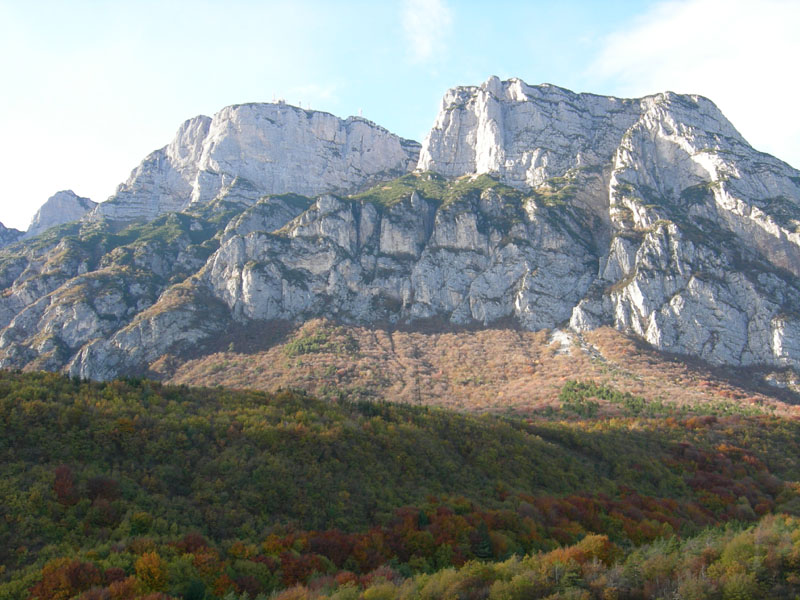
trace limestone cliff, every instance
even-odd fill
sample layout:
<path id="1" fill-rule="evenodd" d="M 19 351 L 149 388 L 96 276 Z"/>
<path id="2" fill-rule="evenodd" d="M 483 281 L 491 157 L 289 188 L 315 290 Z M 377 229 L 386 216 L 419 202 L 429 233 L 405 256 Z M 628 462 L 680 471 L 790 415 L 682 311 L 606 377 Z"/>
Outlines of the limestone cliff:
<path id="1" fill-rule="evenodd" d="M 599 271 L 592 292 L 574 308 L 570 325 L 579 330 L 609 323 L 642 336 L 659 349 L 699 356 L 716 363 L 795 362 L 797 324 L 790 307 L 800 271 L 800 173 L 777 159 L 752 149 L 709 99 L 665 93 L 631 101 L 573 92 L 552 86 L 528 86 L 518 79 L 502 82 L 492 77 L 480 87 L 455 88 L 446 94 L 439 116 L 422 149 L 419 166 L 452 176 L 486 172 L 513 186 L 544 191 L 566 184 L 573 204 L 585 206 L 598 220 L 593 234 L 598 246 Z"/>
<path id="2" fill-rule="evenodd" d="M 34 216 L 28 229 L 25 233 L 25 237 L 34 237 L 53 227 L 79 219 L 98 205 L 88 198 L 80 197 L 71 190 L 66 190 L 57 193 L 49 198 L 40 208 Z"/>
<path id="3" fill-rule="evenodd" d="M 133 172 L 112 198 L 98 206 L 93 215 L 120 221 L 154 218 L 159 215 L 185 209 L 194 204 L 207 203 L 221 195 L 228 195 L 231 187 L 238 187 L 238 200 L 251 205 L 264 195 L 290 193 L 313 195 L 325 193 L 350 193 L 373 183 L 406 173 L 415 166 L 419 151 L 419 143 L 400 138 L 363 118 L 353 117 L 343 120 L 324 112 L 307 110 L 280 103 L 276 104 L 245 104 L 226 107 L 212 117 L 200 116 L 185 122 L 169 145 L 150 154 Z"/>
<path id="4" fill-rule="evenodd" d="M 279 105 L 246 105 L 186 123 L 173 144 L 142 164 L 113 200 L 87 220 L 0 253 L 0 365 L 64 369 L 75 375 L 99 378 L 145 371 L 156 361 L 202 354 L 223 333 L 252 323 L 299 322 L 318 316 L 357 324 L 484 326 L 501 322 L 532 330 L 571 327 L 578 332 L 607 324 L 637 336 L 661 350 L 698 357 L 718 365 L 800 366 L 800 171 L 752 148 L 708 99 L 665 93 L 634 100 L 604 97 L 492 78 L 481 86 L 451 89 L 419 155 L 418 170 L 357 193 L 367 182 L 410 169 L 417 148 L 372 125 Z M 271 161 L 277 148 L 290 159 L 280 169 Z M 123 228 L 119 220 L 140 218 Z"/>

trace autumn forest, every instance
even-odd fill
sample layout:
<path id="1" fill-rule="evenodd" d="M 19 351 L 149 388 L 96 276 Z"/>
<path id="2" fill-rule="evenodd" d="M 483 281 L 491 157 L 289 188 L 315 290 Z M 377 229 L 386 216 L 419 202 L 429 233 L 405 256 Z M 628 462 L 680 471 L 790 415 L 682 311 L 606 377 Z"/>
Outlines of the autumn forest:
<path id="1" fill-rule="evenodd" d="M 793 597 L 800 592 L 800 518 L 800 425 L 793 417 L 727 402 L 679 406 L 654 401 L 592 380 L 566 380 L 551 405 L 532 414 L 468 413 L 427 406 L 341 397 L 321 399 L 295 388 L 268 392 L 166 385 L 138 377 L 97 384 L 53 374 L 0 372 L 0 598 L 12 600 L 100 600 L 365 598 L 728 598 Z"/>

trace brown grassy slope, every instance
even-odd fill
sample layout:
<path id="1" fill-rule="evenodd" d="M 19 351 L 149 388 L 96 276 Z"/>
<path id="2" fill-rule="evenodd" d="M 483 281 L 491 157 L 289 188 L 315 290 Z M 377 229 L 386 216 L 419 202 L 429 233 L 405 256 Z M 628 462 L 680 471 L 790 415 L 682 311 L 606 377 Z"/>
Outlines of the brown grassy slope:
<path id="1" fill-rule="evenodd" d="M 504 329 L 435 333 L 347 327 L 316 319 L 293 330 L 274 331 L 268 349 L 241 351 L 224 351 L 182 362 L 166 358 L 153 365 L 153 371 L 171 383 L 271 390 L 281 387 L 301 388 L 322 397 L 334 397 L 340 392 L 352 396 L 441 406 L 462 410 L 525 413 L 558 405 L 558 392 L 568 379 L 589 380 L 665 403 L 688 404 L 727 401 L 800 417 L 800 408 L 781 403 L 769 387 L 753 385 L 741 373 L 739 379 L 653 352 L 613 329 L 604 328 L 580 336 Z M 612 415 L 617 409 L 613 405 L 602 409 Z"/>

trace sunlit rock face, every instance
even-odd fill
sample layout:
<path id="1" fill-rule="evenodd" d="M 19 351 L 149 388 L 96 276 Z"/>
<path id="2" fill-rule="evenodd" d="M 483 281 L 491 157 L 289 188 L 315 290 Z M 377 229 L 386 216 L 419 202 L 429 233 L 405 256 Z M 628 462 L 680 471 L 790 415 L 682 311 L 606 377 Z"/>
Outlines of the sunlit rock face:
<path id="1" fill-rule="evenodd" d="M 517 79 L 502 82 L 493 77 L 479 87 L 458 87 L 446 93 L 436 123 L 423 144 L 418 168 L 452 176 L 487 173 L 514 187 L 546 191 L 568 184 L 573 187 L 571 202 L 594 213 L 599 268 L 592 292 L 573 308 L 570 324 L 578 330 L 608 324 L 639 335 L 660 349 L 699 356 L 715 363 L 746 364 L 763 362 L 796 363 L 798 356 L 787 348 L 796 346 L 796 319 L 789 314 L 800 273 L 800 174 L 784 162 L 752 149 L 709 99 L 666 93 L 638 99 L 621 99 L 571 92 L 551 85 L 529 86 Z"/>
<path id="2" fill-rule="evenodd" d="M 71 190 L 57 192 L 43 204 L 34 216 L 28 229 L 25 233 L 26 238 L 36 236 L 52 227 L 80 219 L 98 205 L 88 198 L 80 197 Z"/>
<path id="3" fill-rule="evenodd" d="M 579 332 L 607 324 L 641 338 L 657 349 L 701 358 L 717 365 L 800 365 L 800 171 L 749 146 L 711 101 L 701 97 L 663 93 L 639 99 L 617 99 L 492 78 L 481 86 L 451 89 L 422 148 L 359 119 L 346 120 L 282 105 L 241 105 L 186 122 L 173 143 L 144 162 L 110 202 L 99 207 L 60 240 L 41 236 L 0 254 L 0 366 L 64 369 L 75 375 L 98 378 L 146 371 L 155 361 L 200 354 L 227 330 L 275 320 L 297 322 L 320 316 L 352 324 L 476 326 L 511 323 L 530 330 L 570 327 Z M 132 229 L 121 229 L 129 219 L 138 219 Z M 353 194 L 378 181 L 367 193 Z"/>
<path id="4" fill-rule="evenodd" d="M 94 216 L 118 220 L 151 219 L 161 214 L 184 209 L 194 204 L 206 203 L 235 189 L 237 200 L 250 205 L 266 194 L 296 193 L 311 196 L 326 193 L 350 193 L 370 184 L 406 173 L 415 166 L 419 151 L 419 143 L 403 139 L 364 119 L 353 117 L 343 120 L 325 112 L 306 110 L 285 104 L 243 104 L 224 108 L 211 118 L 202 116 L 186 121 L 169 145 L 152 153 L 136 169 L 110 200 L 98 206 Z"/>
<path id="5" fill-rule="evenodd" d="M 460 87 L 449 90 L 445 95 L 437 118 L 423 145 L 418 168 L 452 176 L 476 173 L 494 174 L 510 185 L 535 187 L 574 168 L 609 163 L 625 131 L 635 123 L 640 115 L 639 101 L 574 93 L 551 85 L 529 86 L 517 79 L 502 82 L 494 76 L 479 87 Z"/>

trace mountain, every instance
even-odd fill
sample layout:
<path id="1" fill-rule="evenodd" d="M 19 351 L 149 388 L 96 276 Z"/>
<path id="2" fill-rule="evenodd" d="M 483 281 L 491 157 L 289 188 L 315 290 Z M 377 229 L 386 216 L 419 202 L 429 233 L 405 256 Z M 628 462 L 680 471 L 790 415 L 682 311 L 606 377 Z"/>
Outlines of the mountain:
<path id="1" fill-rule="evenodd" d="M 106 379 L 120 374 L 150 372 L 219 350 L 219 339 L 261 332 L 250 344 L 264 349 L 287 327 L 319 316 L 344 325 L 384 329 L 520 328 L 531 331 L 569 328 L 580 334 L 606 325 L 644 340 L 657 350 L 699 358 L 714 365 L 800 367 L 800 171 L 751 147 L 707 98 L 665 93 L 638 99 L 618 99 L 492 78 L 480 86 L 449 90 L 412 173 L 418 147 L 358 118 L 345 120 L 284 105 L 241 105 L 186 122 L 173 143 L 149 156 L 112 198 L 79 222 L 61 226 L 0 254 L 0 366 L 65 370 L 76 376 Z"/>
<path id="2" fill-rule="evenodd" d="M 698 356 L 715 363 L 742 364 L 765 362 L 796 364 L 798 324 L 793 299 L 800 270 L 800 173 L 785 163 L 752 149 L 712 103 L 705 98 L 667 93 L 632 101 L 571 92 L 550 85 L 531 87 L 516 79 L 504 83 L 493 77 L 480 87 L 455 88 L 445 96 L 440 114 L 422 149 L 419 167 L 451 176 L 491 172 L 510 185 L 546 191 L 557 188 L 568 193 L 570 205 L 584 209 L 595 221 L 590 227 L 598 261 L 598 274 L 572 311 L 570 325 L 579 331 L 607 324 L 638 334 L 659 349 Z"/>
<path id="3" fill-rule="evenodd" d="M 0 248 L 11 244 L 19 240 L 23 236 L 24 232 L 11 228 L 6 227 L 0 222 Z"/>
<path id="4" fill-rule="evenodd" d="M 97 203 L 89 199 L 78 196 L 71 190 L 58 192 L 47 200 L 34 216 L 28 229 L 25 233 L 25 237 L 34 237 L 52 227 L 80 219 L 87 213 L 96 207 Z"/>
<path id="5" fill-rule="evenodd" d="M 325 112 L 306 110 L 282 103 L 274 104 L 245 104 L 226 107 L 211 118 L 202 115 L 184 122 L 169 145 L 152 153 L 138 166 L 110 199 L 97 207 L 92 216 L 119 221 L 154 218 L 165 213 L 183 210 L 195 205 L 204 204 L 220 196 L 249 205 L 267 194 L 295 193 L 311 196 L 326 193 L 348 193 L 370 184 L 406 173 L 415 166 L 419 152 L 419 143 L 400 138 L 364 119 L 353 117 L 343 120 Z"/>

